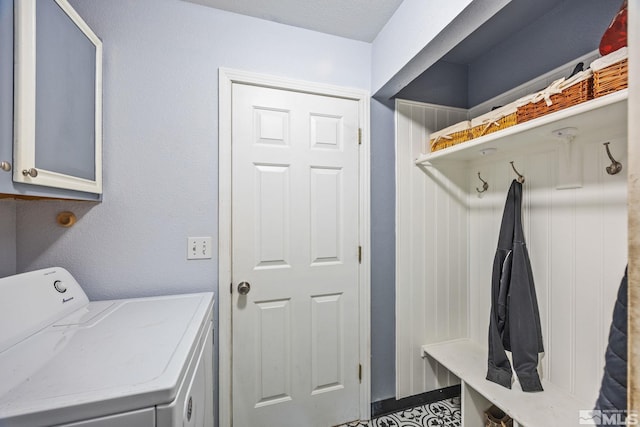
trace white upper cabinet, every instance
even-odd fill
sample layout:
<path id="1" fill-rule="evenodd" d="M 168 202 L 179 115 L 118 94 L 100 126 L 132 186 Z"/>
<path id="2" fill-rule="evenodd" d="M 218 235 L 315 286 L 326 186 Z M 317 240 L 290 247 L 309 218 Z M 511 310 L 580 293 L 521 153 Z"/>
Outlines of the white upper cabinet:
<path id="1" fill-rule="evenodd" d="M 102 194 L 102 46 L 100 40 L 66 0 L 21 0 L 15 2 L 14 57 L 15 61 L 14 88 L 13 182 L 97 194 Z"/>

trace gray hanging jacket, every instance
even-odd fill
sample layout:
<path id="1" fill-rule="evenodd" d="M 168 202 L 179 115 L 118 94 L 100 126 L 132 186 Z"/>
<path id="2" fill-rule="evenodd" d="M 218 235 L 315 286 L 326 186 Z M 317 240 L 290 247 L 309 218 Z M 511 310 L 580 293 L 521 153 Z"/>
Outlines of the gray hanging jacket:
<path id="1" fill-rule="evenodd" d="M 512 351 L 513 364 L 523 391 L 530 392 L 543 390 L 537 370 L 539 352 L 544 352 L 538 307 L 530 261 L 523 233 L 521 212 L 522 196 L 522 184 L 514 180 L 509 189 L 502 220 L 497 249 L 494 260 L 492 278 L 490 321 L 488 339 L 488 369 L 486 379 L 511 389 L 512 379 L 512 371 L 510 362 L 504 351 Z"/>

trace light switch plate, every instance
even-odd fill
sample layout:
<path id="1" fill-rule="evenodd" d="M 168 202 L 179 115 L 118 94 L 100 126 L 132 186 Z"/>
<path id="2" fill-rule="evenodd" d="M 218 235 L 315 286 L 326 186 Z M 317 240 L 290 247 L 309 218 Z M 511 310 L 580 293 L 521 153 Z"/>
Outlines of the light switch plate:
<path id="1" fill-rule="evenodd" d="M 197 259 L 212 259 L 212 237 L 188 237 L 187 258 L 188 260 Z"/>

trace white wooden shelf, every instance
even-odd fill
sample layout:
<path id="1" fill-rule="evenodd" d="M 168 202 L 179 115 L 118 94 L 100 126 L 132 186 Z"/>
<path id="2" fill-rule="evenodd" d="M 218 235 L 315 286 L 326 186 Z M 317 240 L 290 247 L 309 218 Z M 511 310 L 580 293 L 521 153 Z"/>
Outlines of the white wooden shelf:
<path id="1" fill-rule="evenodd" d="M 553 140 L 552 131 L 568 127 L 574 127 L 578 129 L 577 139 L 585 136 L 592 140 L 597 139 L 607 140 L 613 134 L 626 134 L 627 124 L 627 107 L 628 89 L 620 91 L 573 106 L 526 122 L 438 151 L 421 155 L 416 161 L 416 165 L 433 166 L 453 161 L 457 162 L 474 160 L 480 158 L 487 149 L 494 149 L 498 153 L 520 152 L 526 147 L 546 141 Z"/>
<path id="2" fill-rule="evenodd" d="M 422 346 L 422 350 L 424 354 L 434 359 L 459 378 L 465 385 L 470 387 L 481 396 L 504 411 L 516 421 L 520 426 L 533 427 L 566 426 L 576 426 L 580 424 L 580 411 L 591 410 L 594 402 L 582 402 L 547 381 L 542 380 L 544 392 L 522 392 L 519 383 L 514 383 L 512 389 L 507 389 L 485 379 L 487 367 L 487 350 L 477 344 L 467 339 L 461 339 Z M 469 418 L 465 418 L 463 402 L 463 419 L 467 421 L 466 425 L 471 425 Z M 465 398 L 463 385 L 463 401 Z"/>

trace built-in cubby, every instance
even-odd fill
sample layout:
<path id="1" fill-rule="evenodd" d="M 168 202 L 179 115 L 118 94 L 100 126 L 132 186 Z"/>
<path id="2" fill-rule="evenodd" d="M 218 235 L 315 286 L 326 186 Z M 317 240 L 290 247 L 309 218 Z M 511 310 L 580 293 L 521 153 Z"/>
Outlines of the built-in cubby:
<path id="1" fill-rule="evenodd" d="M 404 376 L 429 390 L 462 382 L 464 426 L 481 425 L 481 407 L 496 404 L 523 426 L 576 425 L 580 411 L 592 408 L 598 393 L 615 296 L 627 262 L 627 239 L 626 174 L 609 175 L 605 168 L 611 163 L 602 144 L 606 142 L 624 168 L 626 161 L 626 93 L 622 92 L 592 101 L 434 153 L 424 153 L 425 142 L 438 119 L 455 117 L 461 111 L 397 99 L 397 162 L 398 232 L 397 236 L 398 323 L 411 325 L 409 343 L 421 340 L 419 350 L 412 346 L 399 348 L 399 356 L 409 359 Z M 486 381 L 487 337 L 490 306 L 491 268 L 507 190 L 511 181 L 517 177 L 511 166 L 512 160 L 524 178 L 523 224 L 532 264 L 545 345 L 539 369 L 544 382 L 545 392 L 525 395 L 516 383 L 511 391 Z M 570 140 L 559 139 L 553 130 L 571 127 L 577 132 Z M 565 185 L 566 169 L 572 169 L 571 180 L 579 179 L 579 185 Z M 482 192 L 478 172 L 489 186 Z M 568 143 L 573 156 L 565 156 Z"/>
<path id="2" fill-rule="evenodd" d="M 396 99 L 397 247 L 397 320 L 398 324 L 397 351 L 399 397 L 461 383 L 463 426 L 482 425 L 482 412 L 493 404 L 504 410 L 520 426 L 579 425 L 580 411 L 593 408 L 599 389 L 613 307 L 627 259 L 627 91 L 621 91 L 432 153 L 427 150 L 430 133 L 469 117 L 474 110 Z M 540 313 L 545 350 L 538 365 L 545 391 L 538 393 L 523 393 L 516 382 L 511 391 L 486 380 L 487 341 L 490 307 L 491 271 L 506 194 L 511 181 L 517 177 L 511 162 L 524 177 L 523 224 L 532 265 Z M 603 143 L 623 166 L 623 172 L 611 176 L 606 169 L 611 163 Z M 519 87 L 491 100 L 486 104 L 510 102 Z M 544 86 L 548 76 L 523 84 L 524 88 Z M 570 62 L 551 73 L 562 75 L 575 61 Z M 489 187 L 481 192 L 483 184 L 478 173 Z M 572 129 L 568 134 L 557 130 Z"/>
<path id="3" fill-rule="evenodd" d="M 436 360 L 460 379 L 462 396 L 461 405 L 463 426 L 480 426 L 486 412 L 493 404 L 501 409 L 514 420 L 514 427 L 523 426 L 531 427 L 566 426 L 578 425 L 581 411 L 588 411 L 593 407 L 592 403 L 583 401 L 547 380 L 542 380 L 544 391 L 536 393 L 526 393 L 521 391 L 517 381 L 510 390 L 485 379 L 486 371 L 487 352 L 484 347 L 467 339 L 461 339 L 452 341 L 422 346 L 425 356 Z"/>

